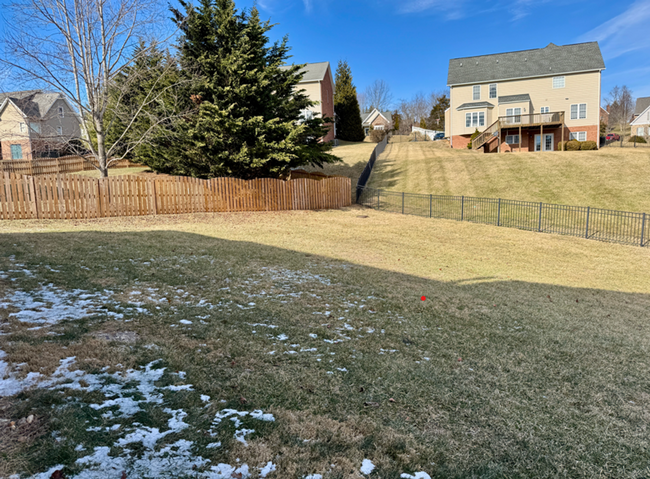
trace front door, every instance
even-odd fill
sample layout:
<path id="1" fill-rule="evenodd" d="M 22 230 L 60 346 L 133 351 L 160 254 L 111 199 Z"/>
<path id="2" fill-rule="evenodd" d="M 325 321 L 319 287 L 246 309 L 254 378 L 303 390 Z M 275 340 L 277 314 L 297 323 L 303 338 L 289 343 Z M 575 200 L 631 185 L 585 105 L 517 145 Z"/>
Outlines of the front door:
<path id="1" fill-rule="evenodd" d="M 535 151 L 554 151 L 554 134 L 544 134 L 542 142 L 542 135 L 535 135 Z"/>

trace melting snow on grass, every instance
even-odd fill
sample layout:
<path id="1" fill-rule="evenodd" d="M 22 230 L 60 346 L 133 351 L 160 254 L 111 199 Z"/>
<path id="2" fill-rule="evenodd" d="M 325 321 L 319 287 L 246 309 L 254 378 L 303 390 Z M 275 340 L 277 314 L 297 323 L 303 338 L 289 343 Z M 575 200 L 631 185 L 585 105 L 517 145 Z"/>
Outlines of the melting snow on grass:
<path id="1" fill-rule="evenodd" d="M 362 474 L 367 475 L 371 474 L 372 472 L 375 468 L 374 464 L 369 460 L 368 459 L 364 459 L 361 466 L 360 471 Z"/>

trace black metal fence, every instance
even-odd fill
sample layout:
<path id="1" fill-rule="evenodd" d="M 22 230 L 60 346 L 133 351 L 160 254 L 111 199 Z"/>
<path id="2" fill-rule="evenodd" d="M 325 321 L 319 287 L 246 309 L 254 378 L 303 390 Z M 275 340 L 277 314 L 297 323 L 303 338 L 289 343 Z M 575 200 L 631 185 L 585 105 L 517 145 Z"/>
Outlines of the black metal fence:
<path id="1" fill-rule="evenodd" d="M 370 157 L 370 158 L 357 182 L 357 196 L 356 201 L 359 202 L 359 196 L 362 189 L 366 187 L 368 181 L 376 160 L 379 156 L 384 150 L 388 142 L 388 133 L 382 141 L 377 144 Z"/>
<path id="2" fill-rule="evenodd" d="M 430 195 L 396 192 L 364 187 L 357 187 L 357 203 L 383 211 L 427 217 L 447 219 L 515 228 L 532 231 L 568 235 L 609 242 L 641 246 L 648 246 L 650 242 L 650 216 L 645 213 L 637 213 L 586 207 L 551 204 L 513 200 L 459 196 Z"/>

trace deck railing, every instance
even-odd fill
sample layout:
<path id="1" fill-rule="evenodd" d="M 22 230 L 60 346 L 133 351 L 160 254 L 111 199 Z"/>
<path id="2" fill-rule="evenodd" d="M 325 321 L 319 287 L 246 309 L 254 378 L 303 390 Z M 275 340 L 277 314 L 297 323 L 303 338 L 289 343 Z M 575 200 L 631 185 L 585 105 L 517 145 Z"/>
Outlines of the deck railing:
<path id="1" fill-rule="evenodd" d="M 564 124 L 565 116 L 565 112 L 532 113 L 526 113 L 517 115 L 501 116 L 472 141 L 472 149 L 477 150 L 489 141 L 491 137 L 498 136 L 498 131 L 505 129 L 523 127 L 528 127 L 552 125 L 560 125 Z"/>

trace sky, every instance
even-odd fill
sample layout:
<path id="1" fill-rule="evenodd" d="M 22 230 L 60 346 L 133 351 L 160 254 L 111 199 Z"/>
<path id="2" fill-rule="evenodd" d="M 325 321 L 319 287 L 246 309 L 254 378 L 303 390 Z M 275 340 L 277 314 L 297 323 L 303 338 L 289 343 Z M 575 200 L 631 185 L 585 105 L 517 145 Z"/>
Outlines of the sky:
<path id="1" fill-rule="evenodd" d="M 339 60 L 347 60 L 351 67 L 355 85 L 359 92 L 377 79 L 385 80 L 391 88 L 395 101 L 411 98 L 416 93 L 428 93 L 445 90 L 449 58 L 454 58 L 546 47 L 550 42 L 560 45 L 592 41 L 599 41 L 606 67 L 602 79 L 603 105 L 612 86 L 628 85 L 635 97 L 650 96 L 650 44 L 644 32 L 650 25 L 650 0 L 622 1 L 615 2 L 599 0 L 495 0 L 489 2 L 470 0 L 235 0 L 239 9 L 250 8 L 256 3 L 263 19 L 268 19 L 276 25 L 269 34 L 274 41 L 288 35 L 294 63 L 330 61 L 334 70 Z M 7 25 L 5 12 L 10 0 L 0 0 L 0 36 Z"/>
<path id="2" fill-rule="evenodd" d="M 296 63 L 328 61 L 335 67 L 340 59 L 349 61 L 357 91 L 362 90 L 376 79 L 383 79 L 389 84 L 395 99 L 407 99 L 419 92 L 428 93 L 445 89 L 449 59 L 461 57 L 546 47 L 551 42 L 559 45 L 598 41 L 607 67 L 602 76 L 603 98 L 616 85 L 628 85 L 635 97 L 650 96 L 650 42 L 643 32 L 650 26 L 650 0 L 625 1 L 579 0 L 496 0 L 492 2 L 459 0 L 256 0 L 263 19 L 267 18 L 278 25 L 270 32 L 277 39 L 286 34 Z M 254 0 L 241 0 L 236 3 L 241 8 L 250 8 Z"/>

